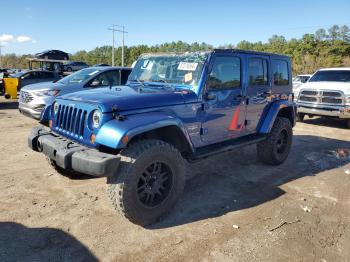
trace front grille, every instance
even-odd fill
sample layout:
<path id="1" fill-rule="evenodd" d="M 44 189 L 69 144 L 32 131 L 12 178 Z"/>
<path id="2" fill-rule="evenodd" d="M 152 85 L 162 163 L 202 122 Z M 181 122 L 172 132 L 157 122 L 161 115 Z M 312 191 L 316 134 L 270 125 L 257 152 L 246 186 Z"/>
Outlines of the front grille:
<path id="1" fill-rule="evenodd" d="M 302 91 L 303 96 L 304 95 L 308 95 L 315 96 L 317 95 L 317 91 L 304 90 L 306 91 Z"/>
<path id="2" fill-rule="evenodd" d="M 341 105 L 344 103 L 345 99 L 343 93 L 340 91 L 328 91 L 319 90 L 321 91 L 313 90 L 302 90 L 299 96 L 299 101 L 304 102 L 314 103 L 321 104 L 325 104 L 329 105 L 333 104 L 337 105 Z"/>
<path id="3" fill-rule="evenodd" d="M 317 98 L 316 97 L 312 97 L 304 96 L 301 95 L 299 99 L 302 101 L 311 102 L 317 102 Z"/>
<path id="4" fill-rule="evenodd" d="M 336 92 L 332 91 L 323 91 L 322 94 L 323 96 L 332 97 L 342 97 L 342 94 L 340 92 L 334 91 Z"/>
<path id="5" fill-rule="evenodd" d="M 31 102 L 34 98 L 29 92 L 21 91 L 20 96 L 20 101 L 23 103 L 27 103 Z"/>
<path id="6" fill-rule="evenodd" d="M 342 104 L 342 99 L 340 98 L 324 97 L 323 97 L 321 101 L 323 102 L 321 103 L 336 104 Z"/>
<path id="7" fill-rule="evenodd" d="M 59 105 L 59 108 L 57 113 L 55 126 L 61 131 L 70 133 L 72 135 L 76 135 L 83 136 L 85 123 L 86 123 L 87 116 L 87 112 L 88 111 L 77 108 L 69 106 L 63 105 Z"/>

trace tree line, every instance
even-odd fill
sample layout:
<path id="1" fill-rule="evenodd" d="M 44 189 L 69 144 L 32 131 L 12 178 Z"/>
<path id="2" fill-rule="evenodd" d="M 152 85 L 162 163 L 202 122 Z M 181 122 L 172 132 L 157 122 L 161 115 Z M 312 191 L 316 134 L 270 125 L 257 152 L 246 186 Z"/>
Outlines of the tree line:
<path id="1" fill-rule="evenodd" d="M 346 25 L 341 26 L 335 25 L 327 29 L 320 29 L 311 34 L 305 34 L 299 39 L 294 38 L 287 40 L 284 36 L 278 35 L 274 35 L 265 43 L 259 42 L 240 41 L 237 45 L 229 44 L 216 47 L 214 48 L 234 48 L 284 54 L 290 56 L 292 60 L 294 74 L 303 73 L 312 73 L 319 68 L 324 67 L 350 66 L 350 28 Z M 181 41 L 162 44 L 150 46 L 146 45 L 128 46 L 125 47 L 125 65 L 130 66 L 143 53 L 166 52 L 208 51 L 215 47 L 206 43 L 188 43 Z M 91 65 L 101 63 L 111 64 L 111 59 L 112 47 L 107 45 L 98 47 L 90 51 L 81 50 L 69 56 L 72 61 L 83 61 Z M 28 68 L 28 63 L 26 58 L 32 56 L 26 55 L 7 54 L 2 57 L 2 61 L 3 67 L 14 68 Z M 121 46 L 115 49 L 115 65 L 121 65 Z"/>

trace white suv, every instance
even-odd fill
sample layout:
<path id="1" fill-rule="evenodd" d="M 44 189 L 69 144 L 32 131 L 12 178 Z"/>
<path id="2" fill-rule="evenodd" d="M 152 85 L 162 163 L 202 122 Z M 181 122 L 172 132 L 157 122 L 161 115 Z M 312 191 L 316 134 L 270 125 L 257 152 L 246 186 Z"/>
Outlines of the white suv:
<path id="1" fill-rule="evenodd" d="M 350 129 L 350 68 L 325 68 L 319 70 L 310 78 L 308 82 L 302 85 L 299 91 L 297 99 L 298 115 L 299 120 L 302 121 L 305 115 L 314 116 L 328 116 L 335 117 L 347 120 L 348 126 Z"/>

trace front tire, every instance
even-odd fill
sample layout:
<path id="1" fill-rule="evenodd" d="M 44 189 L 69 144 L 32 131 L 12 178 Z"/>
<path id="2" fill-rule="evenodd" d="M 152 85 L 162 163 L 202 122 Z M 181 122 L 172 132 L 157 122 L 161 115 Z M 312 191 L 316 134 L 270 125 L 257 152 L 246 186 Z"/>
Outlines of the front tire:
<path id="1" fill-rule="evenodd" d="M 142 140 L 134 143 L 120 153 L 121 160 L 117 175 L 116 173 L 113 177 L 107 177 L 108 193 L 114 207 L 120 214 L 136 224 L 143 226 L 151 224 L 155 222 L 172 208 L 183 191 L 185 180 L 185 162 L 179 151 L 171 145 L 159 140 L 148 139 L 150 140 Z"/>
<path id="2" fill-rule="evenodd" d="M 288 118 L 281 117 L 277 117 L 272 128 L 271 132 L 268 134 L 267 139 L 257 144 L 257 151 L 259 159 L 263 162 L 270 165 L 278 165 L 284 162 L 288 156 L 291 148 L 292 142 L 293 132 L 291 123 Z"/>

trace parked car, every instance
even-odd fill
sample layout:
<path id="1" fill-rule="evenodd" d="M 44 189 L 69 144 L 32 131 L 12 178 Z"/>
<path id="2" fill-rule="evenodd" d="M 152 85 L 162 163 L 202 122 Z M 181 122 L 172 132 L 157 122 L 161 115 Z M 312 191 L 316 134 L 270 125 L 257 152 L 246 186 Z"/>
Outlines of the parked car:
<path id="1" fill-rule="evenodd" d="M 83 69 L 61 79 L 56 82 L 35 84 L 36 85 L 30 85 L 22 89 L 19 98 L 19 112 L 39 120 L 42 110 L 53 102 L 56 96 L 93 88 L 104 87 L 112 85 L 118 85 L 125 84 L 131 71 L 131 68 L 113 67 L 92 67 Z"/>
<path id="2" fill-rule="evenodd" d="M 76 71 L 89 67 L 85 62 L 70 62 L 68 63 L 63 65 L 63 71 L 69 72 Z"/>
<path id="3" fill-rule="evenodd" d="M 48 50 L 35 54 L 36 59 L 37 58 L 45 59 L 60 60 L 69 60 L 69 54 L 65 52 L 58 50 Z"/>
<path id="4" fill-rule="evenodd" d="M 14 74 L 10 75 L 11 78 L 17 78 L 18 80 L 18 84 L 17 91 L 19 91 L 25 86 L 32 84 L 43 82 L 50 82 L 59 80 L 61 78 L 60 75 L 54 72 L 43 70 L 30 70 L 28 71 L 24 71 Z"/>
<path id="5" fill-rule="evenodd" d="M 72 170 L 99 177 L 103 176 L 107 177 L 109 197 L 117 210 L 132 222 L 141 225 L 145 225 L 155 222 L 172 208 L 183 191 L 185 180 L 185 160 L 190 162 L 201 159 L 248 144 L 257 144 L 258 157 L 267 164 L 278 165 L 284 162 L 291 150 L 293 129 L 295 122 L 295 106 L 292 99 L 291 59 L 286 56 L 249 51 L 233 50 L 216 50 L 211 52 L 176 54 L 150 54 L 140 57 L 133 70 L 126 85 L 73 93 L 56 98 L 54 104 L 46 108 L 44 114 L 49 115 L 51 131 L 45 130 L 40 126 L 33 129 L 28 139 L 29 145 L 33 150 L 41 152 L 49 158 L 52 165 L 59 168 L 60 172 Z"/>
<path id="6" fill-rule="evenodd" d="M 310 78 L 308 82 L 302 85 L 297 98 L 298 116 L 299 121 L 303 121 L 305 115 L 314 116 L 321 116 L 334 117 L 346 120 L 347 122 L 348 128 L 350 128 L 350 68 L 325 68 L 319 70 Z"/>

